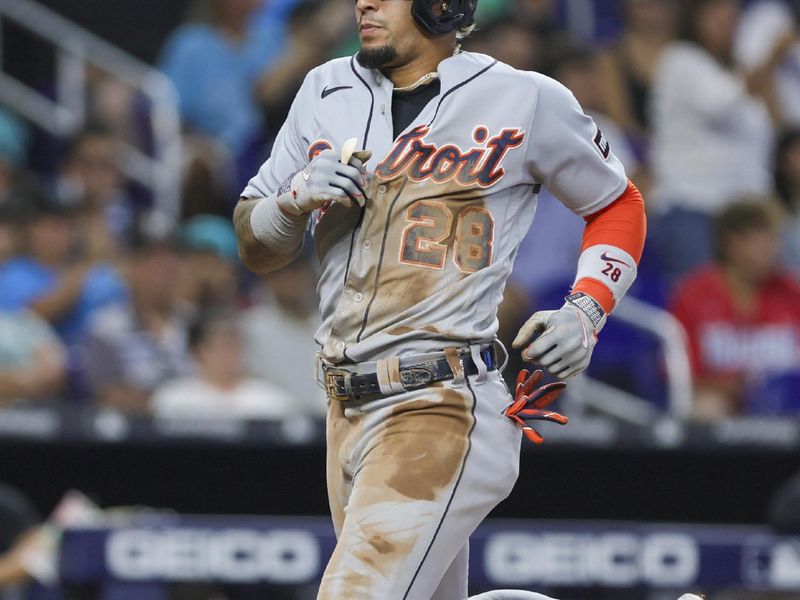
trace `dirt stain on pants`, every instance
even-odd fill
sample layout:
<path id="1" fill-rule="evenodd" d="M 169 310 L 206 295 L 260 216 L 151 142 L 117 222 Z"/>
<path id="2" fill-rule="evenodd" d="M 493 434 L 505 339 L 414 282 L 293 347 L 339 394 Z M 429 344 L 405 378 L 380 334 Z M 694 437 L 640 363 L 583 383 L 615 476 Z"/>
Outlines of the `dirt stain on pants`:
<path id="1" fill-rule="evenodd" d="M 338 542 L 321 584 L 318 600 L 366 600 L 402 598 L 436 533 L 461 472 L 469 447 L 469 436 L 474 424 L 472 395 L 468 390 L 443 387 L 432 387 L 398 396 L 395 404 L 372 411 L 365 406 L 364 411 L 345 414 L 345 404 L 331 401 L 327 427 L 327 470 L 329 499 Z"/>

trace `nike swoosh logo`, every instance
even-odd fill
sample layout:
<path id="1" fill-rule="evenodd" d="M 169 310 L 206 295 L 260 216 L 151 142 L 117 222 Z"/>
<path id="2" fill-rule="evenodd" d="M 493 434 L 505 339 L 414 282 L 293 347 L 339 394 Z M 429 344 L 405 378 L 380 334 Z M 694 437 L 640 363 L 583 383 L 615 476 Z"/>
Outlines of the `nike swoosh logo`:
<path id="1" fill-rule="evenodd" d="M 613 258 L 609 256 L 604 252 L 601 256 L 601 260 L 609 262 L 614 262 L 622 264 L 629 268 L 630 268 L 630 265 L 622 260 Z"/>
<path id="2" fill-rule="evenodd" d="M 589 345 L 588 337 L 588 333 L 585 325 L 582 318 L 579 315 L 575 314 L 575 316 L 578 320 L 581 326 L 582 338 L 581 342 L 584 349 L 588 349 Z"/>
<path id="3" fill-rule="evenodd" d="M 353 86 L 341 86 L 330 88 L 326 86 L 324 87 L 321 93 L 321 98 L 323 99 L 335 92 L 346 89 L 352 89 Z"/>

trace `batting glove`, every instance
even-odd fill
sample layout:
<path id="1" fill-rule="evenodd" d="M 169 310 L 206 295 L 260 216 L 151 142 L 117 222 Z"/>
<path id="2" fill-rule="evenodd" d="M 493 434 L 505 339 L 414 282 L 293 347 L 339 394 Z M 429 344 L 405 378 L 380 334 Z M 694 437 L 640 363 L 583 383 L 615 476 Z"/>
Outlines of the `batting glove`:
<path id="1" fill-rule="evenodd" d="M 606 314 L 594 299 L 584 293 L 576 293 L 567 297 L 564 305 L 560 310 L 540 311 L 535 313 L 522 327 L 512 344 L 514 348 L 524 348 L 522 355 L 523 360 L 536 363 L 558 378 L 568 378 L 582 372 L 589 364 L 593 350 L 597 342 L 597 335 L 605 324 Z M 540 335 L 533 341 L 535 334 Z"/>
<path id="2" fill-rule="evenodd" d="M 504 414 L 518 425 L 529 440 L 538 445 L 544 442 L 543 437 L 530 425 L 528 421 L 548 421 L 563 425 L 567 424 L 568 418 L 556 412 L 546 410 L 548 406 L 558 398 L 562 390 L 566 387 L 566 383 L 561 381 L 548 384 L 537 388 L 543 377 L 543 373 L 540 369 L 530 375 L 529 371 L 523 369 L 518 375 L 515 390 L 514 401 L 512 405 L 504 411 Z"/>
<path id="3" fill-rule="evenodd" d="M 354 205 L 363 206 L 366 198 L 364 190 L 366 171 L 364 165 L 371 156 L 371 152 L 367 150 L 358 151 L 353 153 L 347 164 L 342 164 L 335 151 L 329 149 L 321 152 L 301 171 L 286 180 L 278 189 L 278 205 L 289 214 L 301 215 L 311 212 L 327 202 L 336 202 L 348 208 Z"/>

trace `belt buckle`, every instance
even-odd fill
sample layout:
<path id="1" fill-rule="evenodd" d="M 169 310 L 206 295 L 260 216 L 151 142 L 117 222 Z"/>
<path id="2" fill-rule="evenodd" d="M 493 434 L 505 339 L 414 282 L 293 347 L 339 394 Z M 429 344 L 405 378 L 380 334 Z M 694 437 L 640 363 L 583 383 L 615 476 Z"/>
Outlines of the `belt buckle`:
<path id="1" fill-rule="evenodd" d="M 350 399 L 346 394 L 340 394 L 338 386 L 336 384 L 336 377 L 345 377 L 350 374 L 350 371 L 332 368 L 324 368 L 325 381 L 325 385 L 328 396 L 332 399 L 338 401 L 345 401 Z"/>

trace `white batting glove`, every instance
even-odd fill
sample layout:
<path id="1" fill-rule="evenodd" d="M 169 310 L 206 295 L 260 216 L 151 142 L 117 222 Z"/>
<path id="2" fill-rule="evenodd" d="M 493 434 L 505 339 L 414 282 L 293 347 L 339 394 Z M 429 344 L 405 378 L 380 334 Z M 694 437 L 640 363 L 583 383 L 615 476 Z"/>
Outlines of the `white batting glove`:
<path id="1" fill-rule="evenodd" d="M 589 296 L 580 292 L 568 296 L 562 309 L 536 312 L 522 327 L 512 344 L 514 348 L 524 348 L 522 355 L 523 360 L 536 363 L 560 379 L 571 377 L 585 370 L 589 364 L 593 350 L 597 342 L 597 335 L 605 324 L 606 314 L 597 302 Z M 535 340 L 531 341 L 536 334 L 540 334 Z"/>
<path id="2" fill-rule="evenodd" d="M 366 198 L 364 190 L 366 171 L 364 165 L 371 156 L 371 152 L 366 150 L 354 152 L 346 165 L 342 164 L 335 150 L 328 149 L 321 152 L 301 171 L 287 179 L 278 190 L 278 205 L 289 214 L 300 215 L 307 214 L 320 207 L 327 202 L 336 202 L 348 208 L 354 205 L 363 206 Z"/>

